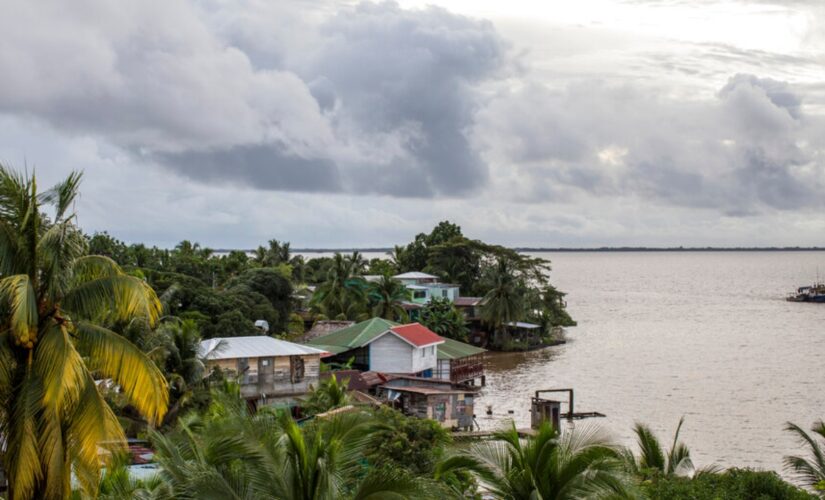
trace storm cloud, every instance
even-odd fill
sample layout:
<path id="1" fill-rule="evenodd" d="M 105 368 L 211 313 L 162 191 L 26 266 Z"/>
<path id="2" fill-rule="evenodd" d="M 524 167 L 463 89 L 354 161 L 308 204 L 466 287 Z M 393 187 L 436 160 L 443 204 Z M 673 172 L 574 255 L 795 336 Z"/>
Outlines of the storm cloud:
<path id="1" fill-rule="evenodd" d="M 794 2 L 792 9 L 773 2 L 661 1 L 576 2 L 557 9 L 491 6 L 456 1 L 447 9 L 417 3 L 282 0 L 156 0 L 114 4 L 100 0 L 27 2 L 11 0 L 0 11 L 0 160 L 32 164 L 51 181 L 73 168 L 87 169 L 89 190 L 84 199 L 90 229 L 109 229 L 127 239 L 153 239 L 152 216 L 163 213 L 163 244 L 179 236 L 225 246 L 253 245 L 275 236 L 303 245 L 384 245 L 398 243 L 446 217 L 497 242 L 531 245 L 671 244 L 688 233 L 696 244 L 792 244 L 813 239 L 811 228 L 825 225 L 825 92 L 820 73 L 825 50 L 822 7 L 811 1 Z M 785 232 L 775 240 L 761 239 L 779 224 Z M 133 214 L 121 214 L 121 206 L 140 206 Z"/>
<path id="2" fill-rule="evenodd" d="M 351 192 L 423 197 L 464 195 L 486 185 L 488 170 L 466 138 L 480 103 L 476 86 L 497 77 L 504 69 L 506 46 L 490 23 L 453 14 L 443 9 L 404 10 L 394 3 L 366 4 L 343 8 L 319 22 L 305 24 L 311 35 L 293 41 L 295 45 L 256 42 L 242 21 L 217 31 L 196 5 L 183 2 L 149 2 L 120 6 L 88 0 L 77 11 L 54 4 L 38 9 L 22 2 L 17 6 L 27 21 L 5 17 L 0 23 L 7 38 L 0 49 L 0 68 L 16 68 L 0 81 L 0 110 L 11 113 L 32 113 L 69 132 L 89 131 L 144 158 L 203 182 L 229 182 L 266 190 Z M 269 18 L 270 30 L 281 30 L 282 18 Z M 42 31 L 29 32 L 30 25 L 44 26 Z"/>

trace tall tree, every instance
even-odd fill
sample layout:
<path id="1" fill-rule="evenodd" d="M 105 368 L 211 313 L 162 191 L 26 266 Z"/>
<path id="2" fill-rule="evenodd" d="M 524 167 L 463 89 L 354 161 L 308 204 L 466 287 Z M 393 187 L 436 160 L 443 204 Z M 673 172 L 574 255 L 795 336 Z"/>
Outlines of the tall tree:
<path id="1" fill-rule="evenodd" d="M 367 286 L 362 276 L 357 255 L 349 256 L 335 254 L 325 280 L 317 289 L 311 301 L 312 308 L 330 318 L 351 319 L 358 319 L 365 315 L 365 310 L 367 302 L 366 291 Z"/>
<path id="2" fill-rule="evenodd" d="M 486 278 L 489 290 L 484 298 L 484 305 L 482 311 L 482 318 L 493 330 L 495 336 L 503 331 L 507 324 L 522 319 L 524 312 L 524 285 L 516 273 L 509 259 L 500 258 L 494 267 L 490 270 Z"/>
<path id="3" fill-rule="evenodd" d="M 469 331 L 465 317 L 455 306 L 449 298 L 445 298 L 433 297 L 431 301 L 424 307 L 421 313 L 421 323 L 434 332 L 444 337 L 448 337 L 466 343 Z"/>
<path id="4" fill-rule="evenodd" d="M 369 289 L 368 296 L 372 306 L 372 315 L 393 321 L 405 321 L 409 318 L 401 303 L 410 299 L 408 290 L 401 282 L 387 275 L 383 275 L 378 281 L 369 284 Z"/>
<path id="5" fill-rule="evenodd" d="M 99 447 L 108 443 L 124 444 L 122 427 L 98 390 L 94 376 L 108 377 L 117 384 L 128 401 L 152 423 L 160 421 L 167 409 L 168 392 L 162 373 L 143 352 L 123 337 L 100 325 L 141 319 L 153 325 L 160 313 L 160 304 L 153 290 L 143 281 L 125 274 L 111 258 L 86 255 L 85 239 L 75 225 L 74 204 L 82 174 L 74 173 L 48 191 L 38 192 L 35 176 L 22 175 L 0 164 L 0 350 L 0 433 L 4 438 L 3 466 L 9 479 L 9 499 L 66 498 L 70 493 L 70 477 L 73 470 L 82 487 L 93 496 L 98 484 L 100 465 Z M 42 211 L 49 206 L 54 211 L 50 219 Z"/>

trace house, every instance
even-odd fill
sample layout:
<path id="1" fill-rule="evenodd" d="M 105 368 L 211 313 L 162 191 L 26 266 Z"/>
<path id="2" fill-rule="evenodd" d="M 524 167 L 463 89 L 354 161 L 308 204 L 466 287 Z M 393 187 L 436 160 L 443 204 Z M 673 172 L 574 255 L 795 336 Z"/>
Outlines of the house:
<path id="1" fill-rule="evenodd" d="M 412 377 L 396 377 L 379 387 L 379 399 L 383 399 L 409 416 L 432 419 L 440 423 L 444 428 L 471 430 L 474 423 L 474 399 L 477 392 L 471 388 L 433 379 L 423 379 Z"/>
<path id="2" fill-rule="evenodd" d="M 459 285 L 440 283 L 438 277 L 430 274 L 419 272 L 406 272 L 392 277 L 404 284 L 411 293 L 411 301 L 416 304 L 426 304 L 430 302 L 433 297 L 440 298 L 446 298 L 454 302 L 459 296 Z"/>
<path id="3" fill-rule="evenodd" d="M 228 374 L 239 378 L 241 395 L 249 401 L 261 404 L 282 403 L 293 405 L 297 402 L 297 398 L 309 392 L 310 386 L 318 384 L 321 356 L 329 353 L 317 348 L 297 344 L 261 335 L 263 336 L 229 337 L 208 339 L 200 342 L 199 353 L 204 358 L 207 369 L 219 368 Z"/>
<path id="4" fill-rule="evenodd" d="M 352 359 L 352 367 L 364 371 L 374 371 L 392 373 L 419 374 L 426 377 L 430 376 L 437 367 L 437 347 L 445 340 L 419 323 L 402 325 L 380 318 L 374 318 L 309 341 L 309 345 L 333 354 L 328 361 L 347 364 Z"/>
<path id="5" fill-rule="evenodd" d="M 542 329 L 540 325 L 526 322 L 511 322 L 504 325 L 506 330 L 513 342 L 522 345 L 526 348 L 532 346 L 540 344 L 542 340 Z"/>
<path id="6" fill-rule="evenodd" d="M 484 354 L 487 350 L 448 338 L 444 338 L 444 343 L 438 346 L 437 355 L 437 368 L 434 376 L 438 379 L 450 381 L 455 384 L 462 384 L 467 383 L 474 386 L 476 378 L 482 386 L 486 384 L 486 378 L 484 372 Z"/>

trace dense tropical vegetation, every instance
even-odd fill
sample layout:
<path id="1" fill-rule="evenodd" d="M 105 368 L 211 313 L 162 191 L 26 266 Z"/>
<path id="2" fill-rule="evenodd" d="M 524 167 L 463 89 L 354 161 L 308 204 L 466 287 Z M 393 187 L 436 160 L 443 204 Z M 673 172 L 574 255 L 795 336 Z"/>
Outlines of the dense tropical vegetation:
<path id="1" fill-rule="evenodd" d="M 548 262 L 464 237 L 459 226 L 445 222 L 394 251 L 392 259 L 365 261 L 359 253 L 305 260 L 290 253 L 290 244 L 273 240 L 251 253 L 234 251 L 222 254 L 185 240 L 171 250 L 124 244 L 104 232 L 85 237 L 77 226 L 73 209 L 82 176 L 73 174 L 48 190 L 39 190 L 35 177 L 0 166 L 0 462 L 9 485 L 5 498 L 261 498 L 288 499 L 479 498 L 483 494 L 504 499 L 617 498 L 692 499 L 802 499 L 825 494 L 824 423 L 816 423 L 810 433 L 791 423 L 787 429 L 800 439 L 806 452 L 785 458 L 787 469 L 808 491 L 796 488 L 772 472 L 705 468 L 695 473 L 687 446 L 679 440 L 680 423 L 668 450 L 646 426 L 637 423 L 638 452 L 623 449 L 595 427 L 582 426 L 560 433 L 545 423 L 534 435 L 522 437 L 512 427 L 482 443 L 457 442 L 435 421 L 410 417 L 388 407 L 357 403 L 344 381 L 331 376 L 313 388 L 304 405 L 303 420 L 297 422 L 288 411 L 265 407 L 254 412 L 242 397 L 236 381 L 206 367 L 199 346 L 203 338 L 251 334 L 292 335 L 302 330 L 305 319 L 378 317 L 405 320 L 406 289 L 390 276 L 410 270 L 430 272 L 485 300 L 485 323 L 501 336 L 507 336 L 507 322 L 530 320 L 548 327 L 573 323 L 564 308 L 564 295 L 547 282 Z M 469 332 L 465 317 L 447 300 L 434 300 L 421 310 L 421 321 L 442 335 L 464 340 Z M 125 436 L 147 438 L 156 451 L 157 474 L 141 481 L 130 474 Z"/>

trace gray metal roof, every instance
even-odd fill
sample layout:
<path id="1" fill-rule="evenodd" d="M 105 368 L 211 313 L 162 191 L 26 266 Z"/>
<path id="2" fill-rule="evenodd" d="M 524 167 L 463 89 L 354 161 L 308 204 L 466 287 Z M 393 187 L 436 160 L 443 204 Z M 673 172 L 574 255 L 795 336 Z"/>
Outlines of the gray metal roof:
<path id="1" fill-rule="evenodd" d="M 273 357 L 280 356 L 326 354 L 324 350 L 285 341 L 262 335 L 262 336 L 229 337 L 208 339 L 201 342 L 199 348 L 199 354 L 210 360 L 267 357 Z"/>
<path id="2" fill-rule="evenodd" d="M 506 323 L 507 326 L 510 326 L 518 328 L 529 329 L 536 329 L 540 328 L 540 325 L 524 322 L 509 322 L 511 323 Z"/>
<path id="3" fill-rule="evenodd" d="M 398 279 L 436 279 L 439 277 L 421 272 L 405 272 L 407 273 L 399 274 L 392 277 Z"/>

